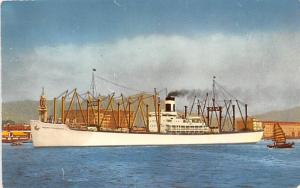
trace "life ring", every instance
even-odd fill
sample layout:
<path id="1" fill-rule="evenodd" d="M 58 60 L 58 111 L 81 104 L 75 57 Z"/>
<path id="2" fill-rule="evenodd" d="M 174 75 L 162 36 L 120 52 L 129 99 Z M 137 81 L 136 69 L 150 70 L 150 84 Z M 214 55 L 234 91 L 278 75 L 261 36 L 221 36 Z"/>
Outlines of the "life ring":
<path id="1" fill-rule="evenodd" d="M 34 128 L 35 130 L 39 130 L 41 128 L 37 125 L 35 125 Z"/>

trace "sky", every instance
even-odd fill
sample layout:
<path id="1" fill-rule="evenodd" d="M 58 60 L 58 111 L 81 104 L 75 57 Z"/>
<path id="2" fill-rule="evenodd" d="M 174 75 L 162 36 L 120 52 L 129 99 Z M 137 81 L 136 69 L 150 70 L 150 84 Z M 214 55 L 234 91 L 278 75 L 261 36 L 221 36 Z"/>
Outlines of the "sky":
<path id="1" fill-rule="evenodd" d="M 141 0 L 122 0 L 80 1 L 76 0 L 62 1 L 8 1 L 2 2 L 1 9 L 2 101 L 29 100 L 37 100 L 44 86 L 48 98 L 53 98 L 65 90 L 76 88 L 83 93 L 90 88 L 92 68 L 96 68 L 96 83 L 97 91 L 104 95 L 112 92 L 130 94 L 134 91 L 119 88 L 99 79 L 101 77 L 138 90 L 151 91 L 155 88 L 168 88 L 168 91 L 186 89 L 208 90 L 212 83 L 212 77 L 216 75 L 216 80 L 243 101 L 247 102 L 254 113 L 283 109 L 300 105 L 300 0 L 262 0 L 256 1 L 226 0 L 155 0 L 151 1 Z"/>

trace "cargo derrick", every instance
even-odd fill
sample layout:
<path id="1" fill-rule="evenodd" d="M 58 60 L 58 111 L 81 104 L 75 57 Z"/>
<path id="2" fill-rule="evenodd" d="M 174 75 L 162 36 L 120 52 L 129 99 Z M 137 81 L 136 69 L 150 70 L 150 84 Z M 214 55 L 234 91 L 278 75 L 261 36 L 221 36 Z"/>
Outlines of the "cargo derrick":
<path id="1" fill-rule="evenodd" d="M 248 105 L 237 99 L 221 85 L 215 81 L 216 77 L 214 75 L 213 80 L 212 89 L 210 93 L 206 93 L 204 97 L 199 96 L 195 96 L 190 109 L 189 116 L 191 114 L 197 100 L 197 110 L 196 114 L 203 119 L 205 123 L 211 128 L 212 132 L 216 133 L 227 132 L 236 132 L 236 115 L 238 115 L 242 122 L 243 123 L 243 127 L 242 131 L 249 131 L 249 127 L 247 126 L 248 118 Z M 185 105 L 185 117 L 187 113 L 187 108 Z M 238 108 L 238 114 L 236 112 L 236 105 Z"/>
<path id="2" fill-rule="evenodd" d="M 65 124 L 74 129 L 97 131 L 130 132 L 150 132 L 162 133 L 162 124 L 161 120 L 163 113 L 169 110 L 171 104 L 167 104 L 164 110 L 161 110 L 161 104 L 159 94 L 162 90 L 158 92 L 154 89 L 154 94 L 141 91 L 137 94 L 126 97 L 122 94 L 118 97 L 113 93 L 107 96 L 96 95 L 95 77 L 110 83 L 116 86 L 129 90 L 139 91 L 108 80 L 104 78 L 94 75 L 95 69 L 93 69 L 91 91 L 81 94 L 78 93 L 76 88 L 69 92 L 65 91 L 53 99 L 53 115 L 48 118 L 48 122 Z M 236 120 L 236 112 L 235 107 L 238 107 L 239 114 L 244 126 L 243 130 L 248 130 L 247 121 L 248 117 L 247 110 L 247 104 L 244 104 L 245 113 L 242 113 L 241 101 L 235 98 L 219 84 L 215 80 L 214 76 L 211 93 L 206 93 L 203 100 L 199 96 L 195 96 L 188 115 L 188 106 L 184 106 L 184 113 L 183 118 L 186 123 L 188 119 L 196 117 L 210 128 L 211 133 L 235 132 Z M 47 121 L 47 106 L 40 104 L 40 118 L 43 122 Z M 169 96 L 170 92 L 165 100 L 171 102 L 175 110 L 174 96 Z M 60 118 L 58 118 L 57 105 L 60 99 L 61 103 L 60 114 Z M 46 99 L 44 93 L 41 97 L 41 104 L 45 104 Z M 197 100 L 197 114 L 192 114 L 193 108 L 196 104 Z M 149 131 L 149 121 L 151 115 L 151 130 Z M 222 100 L 220 94 L 224 95 Z"/>
<path id="3" fill-rule="evenodd" d="M 89 91 L 83 94 L 79 94 L 76 88 L 70 92 L 66 91 L 53 99 L 53 115 L 48 118 L 48 122 L 65 124 L 74 129 L 97 131 L 131 132 L 148 132 L 149 128 L 149 118 L 147 114 L 149 113 L 149 107 L 154 108 L 154 104 L 158 96 L 141 93 L 132 96 L 126 97 L 122 94 L 117 98 L 114 93 L 107 96 L 98 96 L 96 99 Z M 57 104 L 59 101 L 61 105 L 60 112 L 60 116 L 58 119 Z M 157 103 L 156 110 L 159 111 L 159 103 Z"/>

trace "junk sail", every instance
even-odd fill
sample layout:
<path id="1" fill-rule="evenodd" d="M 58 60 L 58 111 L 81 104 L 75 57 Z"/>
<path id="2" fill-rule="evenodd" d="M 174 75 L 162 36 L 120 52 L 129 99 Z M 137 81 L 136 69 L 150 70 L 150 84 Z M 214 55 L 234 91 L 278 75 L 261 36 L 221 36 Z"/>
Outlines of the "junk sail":
<path id="1" fill-rule="evenodd" d="M 294 142 L 290 143 L 288 143 L 286 142 L 286 138 L 285 134 L 283 130 L 279 124 L 280 123 L 276 123 L 275 125 L 274 123 L 273 130 L 273 135 L 272 139 L 273 143 L 272 145 L 266 145 L 270 148 L 292 148 L 294 144 Z"/>
<path id="2" fill-rule="evenodd" d="M 273 129 L 273 136 L 272 140 L 275 142 L 277 143 L 275 144 L 281 144 L 286 143 L 286 138 L 284 133 L 280 125 L 277 123 L 278 124 L 274 124 Z"/>

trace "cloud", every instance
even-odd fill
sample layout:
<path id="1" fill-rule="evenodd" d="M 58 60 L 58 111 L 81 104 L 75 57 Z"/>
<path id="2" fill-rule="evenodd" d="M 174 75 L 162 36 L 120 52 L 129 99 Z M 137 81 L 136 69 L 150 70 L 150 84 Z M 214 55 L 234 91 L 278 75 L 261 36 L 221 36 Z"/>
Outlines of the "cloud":
<path id="1" fill-rule="evenodd" d="M 251 33 L 247 35 L 232 35 L 216 34 L 200 35 L 191 37 L 175 35 L 171 36 L 157 35 L 138 36 L 130 39 L 126 38 L 111 43 L 97 43 L 80 45 L 70 44 L 62 44 L 54 46 L 41 46 L 23 53 L 17 53 L 4 59 L 3 64 L 3 100 L 36 99 L 38 96 L 43 85 L 49 96 L 53 97 L 65 90 L 76 87 L 83 92 L 89 88 L 92 68 L 96 68 L 98 75 L 127 86 L 151 92 L 154 87 L 161 89 L 167 87 L 169 91 L 179 89 L 198 89 L 205 90 L 211 86 L 213 76 L 217 76 L 217 81 L 228 88 L 244 101 L 250 104 L 255 111 L 267 111 L 271 109 L 284 108 L 300 104 L 300 53 L 300 33 Z M 105 94 L 111 91 L 133 93 L 119 88 L 97 79 L 97 88 L 100 93 Z"/>

